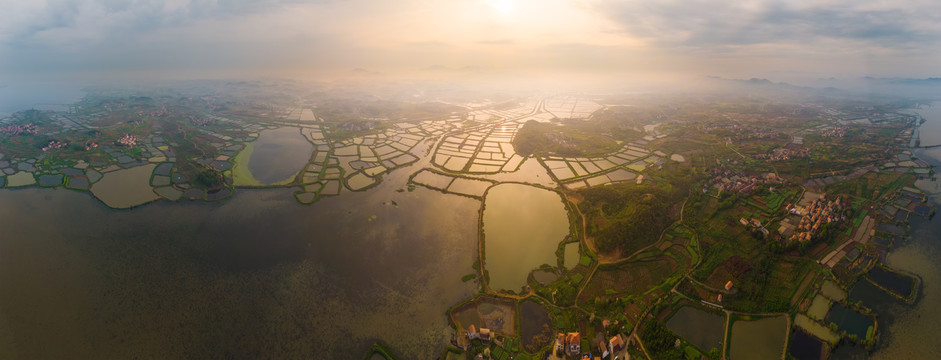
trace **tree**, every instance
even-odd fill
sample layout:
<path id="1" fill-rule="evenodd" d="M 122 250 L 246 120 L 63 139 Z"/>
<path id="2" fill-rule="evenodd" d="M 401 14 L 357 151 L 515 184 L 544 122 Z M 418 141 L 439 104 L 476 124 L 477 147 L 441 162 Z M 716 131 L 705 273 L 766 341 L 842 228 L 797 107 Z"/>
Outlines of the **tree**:
<path id="1" fill-rule="evenodd" d="M 197 177 L 197 181 L 204 186 L 210 189 L 213 189 L 221 187 L 223 183 L 222 175 L 217 170 L 213 169 L 207 169 L 198 173 Z"/>

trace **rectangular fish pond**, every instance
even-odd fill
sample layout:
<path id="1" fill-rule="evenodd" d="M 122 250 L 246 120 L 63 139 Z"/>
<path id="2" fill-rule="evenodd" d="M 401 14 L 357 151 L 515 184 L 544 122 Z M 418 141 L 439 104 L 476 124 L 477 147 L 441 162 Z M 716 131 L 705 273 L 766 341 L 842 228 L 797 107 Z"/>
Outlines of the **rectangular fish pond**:
<path id="1" fill-rule="evenodd" d="M 721 348 L 724 335 L 725 317 L 723 314 L 709 312 L 699 308 L 691 306 L 682 306 L 665 324 L 668 328 L 702 350 L 708 352 L 714 348 Z"/>
<path id="2" fill-rule="evenodd" d="M 789 351 L 790 356 L 798 360 L 815 360 L 826 359 L 829 353 L 829 346 L 821 340 L 806 332 L 800 329 L 795 329 L 790 338 Z"/>
<path id="3" fill-rule="evenodd" d="M 900 298 L 907 300 L 914 299 L 917 282 L 915 278 L 908 275 L 902 274 L 880 266 L 874 266 L 868 273 L 868 278 L 874 283 L 880 287 L 887 290 L 894 295 Z"/>
<path id="4" fill-rule="evenodd" d="M 734 322 L 731 327 L 730 350 L 730 359 L 734 360 L 757 359 L 780 359 L 784 351 L 787 334 L 787 320 L 785 316 L 776 316 L 753 320 L 739 320 Z"/>
<path id="5" fill-rule="evenodd" d="M 872 336 L 874 331 L 875 321 L 871 316 L 863 314 L 839 303 L 834 303 L 826 318 L 826 322 L 836 324 L 839 329 L 846 332 L 850 336 L 855 335 L 857 339 L 864 340 L 869 340 Z"/>

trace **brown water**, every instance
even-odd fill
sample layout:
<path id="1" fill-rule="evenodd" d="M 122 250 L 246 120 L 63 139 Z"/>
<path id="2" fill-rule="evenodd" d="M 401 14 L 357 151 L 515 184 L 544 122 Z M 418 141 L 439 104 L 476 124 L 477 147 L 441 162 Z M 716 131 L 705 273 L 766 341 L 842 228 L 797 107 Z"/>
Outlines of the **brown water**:
<path id="1" fill-rule="evenodd" d="M 941 217 L 936 215 L 929 220 L 916 216 L 911 216 L 911 237 L 895 243 L 887 258 L 887 266 L 919 275 L 922 281 L 919 297 L 914 305 L 908 305 L 873 287 L 862 286 L 850 293 L 850 301 L 861 300 L 877 314 L 880 339 L 876 350 L 870 354 L 857 347 L 841 346 L 833 353 L 833 359 L 934 359 L 941 358 L 941 343 L 936 336 L 941 330 L 941 270 L 938 260 L 941 256 L 941 241 L 937 234 L 941 233 Z M 922 145 L 941 144 L 941 103 L 935 102 L 932 107 L 915 110 L 929 120 L 920 127 Z M 936 170 L 941 166 L 941 148 L 915 151 L 915 156 L 933 164 Z M 932 195 L 935 206 L 941 208 L 941 196 L 937 191 L 941 186 L 938 181 L 919 181 L 918 186 Z"/>
<path id="2" fill-rule="evenodd" d="M 453 334 L 445 315 L 446 309 L 476 292 L 474 282 L 460 282 L 476 258 L 478 200 L 422 189 L 400 192 L 413 169 L 393 171 L 380 186 L 365 192 L 326 198 L 309 207 L 296 204 L 291 189 L 238 191 L 232 198 L 220 203 L 186 202 L 158 202 L 130 210 L 112 211 L 86 193 L 62 189 L 3 189 L 0 197 L 0 358 L 265 358 L 360 358 L 372 342 L 381 339 L 406 358 L 435 358 Z"/>
<path id="3" fill-rule="evenodd" d="M 787 331 L 787 321 L 785 317 L 779 316 L 750 321 L 740 320 L 733 323 L 730 333 L 730 359 L 736 360 L 749 359 L 773 359 L 780 358 L 784 350 Z"/>
<path id="4" fill-rule="evenodd" d="M 483 213 L 483 228 L 485 236 L 485 258 L 484 267 L 489 273 L 491 288 L 518 291 L 523 287 L 530 272 L 544 264 L 554 266 L 558 263 L 555 253 L 560 243 L 569 232 L 568 218 L 560 194 L 528 185 L 516 184 L 501 184 L 490 188 L 485 197 L 485 207 Z"/>
<path id="5" fill-rule="evenodd" d="M 301 133 L 299 128 L 291 127 L 280 128 L 262 131 L 257 139 L 253 144 L 253 151 L 248 161 L 247 165 L 253 177 L 263 184 L 272 184 L 279 183 L 292 178 L 306 165 L 313 151 L 313 146 Z"/>
<path id="6" fill-rule="evenodd" d="M 912 215 L 911 234 L 910 238 L 897 243 L 887 258 L 887 266 L 917 274 L 922 281 L 919 297 L 914 306 L 899 304 L 893 299 L 876 306 L 887 308 L 880 312 L 880 326 L 888 325 L 882 331 L 881 347 L 872 355 L 872 359 L 918 359 L 941 358 L 941 343 L 936 336 L 941 330 L 941 267 L 938 262 L 941 257 L 941 241 L 937 234 L 941 234 L 941 217 L 935 216 L 928 220 Z M 916 110 L 928 120 L 920 128 L 922 145 L 941 144 L 941 102 L 935 102 L 933 106 Z M 932 149 L 916 151 L 915 156 L 932 163 L 937 171 L 941 165 L 941 147 Z M 923 187 L 926 192 L 941 185 L 938 181 L 925 181 Z M 941 209 L 941 194 L 934 194 L 932 201 L 937 208 Z"/>
<path id="7" fill-rule="evenodd" d="M 90 190 L 94 195 L 107 205 L 113 208 L 123 209 L 141 205 L 154 200 L 158 198 L 150 184 L 150 180 L 155 164 L 150 164 L 132 168 L 119 170 L 104 174 L 103 178 L 92 186 Z"/>

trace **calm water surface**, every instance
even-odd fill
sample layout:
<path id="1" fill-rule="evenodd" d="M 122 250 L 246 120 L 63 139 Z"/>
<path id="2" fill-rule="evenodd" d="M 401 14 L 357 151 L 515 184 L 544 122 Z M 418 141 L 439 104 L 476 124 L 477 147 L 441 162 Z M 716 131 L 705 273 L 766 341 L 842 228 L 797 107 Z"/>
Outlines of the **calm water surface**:
<path id="1" fill-rule="evenodd" d="M 485 236 L 485 255 L 484 267 L 489 273 L 491 288 L 520 291 L 525 284 L 527 277 L 532 270 L 544 264 L 555 266 L 558 262 L 555 253 L 560 243 L 569 232 L 568 218 L 560 195 L 555 192 L 527 185 L 509 183 L 497 185 L 489 189 L 485 197 L 485 205 L 483 215 L 483 228 Z"/>
<path id="2" fill-rule="evenodd" d="M 113 211 L 86 193 L 62 189 L 2 189 L 0 197 L 0 358 L 46 358 L 359 358 L 374 341 L 381 339 L 407 358 L 436 358 L 453 333 L 444 314 L 448 307 L 475 294 L 475 284 L 460 282 L 461 276 L 471 272 L 477 249 L 477 200 L 422 189 L 400 192 L 415 167 L 389 173 L 382 184 L 366 192 L 329 197 L 309 207 L 297 204 L 290 189 L 237 191 L 233 197 L 221 203 L 161 201 L 130 210 Z"/>
<path id="3" fill-rule="evenodd" d="M 857 347 L 842 346 L 833 353 L 833 359 L 941 359 L 941 343 L 937 336 L 941 331 L 941 280 L 941 238 L 936 234 L 941 234 L 941 216 L 935 216 L 930 220 L 915 216 L 911 216 L 911 236 L 895 244 L 887 259 L 887 266 L 916 274 L 922 279 L 919 297 L 915 305 L 908 305 L 867 284 L 854 288 L 850 296 L 851 301 L 861 300 L 877 314 L 880 330 L 878 348 L 870 354 Z M 941 144 L 941 103 L 935 102 L 932 106 L 914 110 L 926 118 L 927 122 L 920 127 L 922 145 Z M 941 148 L 915 151 L 915 156 L 933 164 L 936 170 L 941 169 Z M 941 210 L 941 197 L 937 190 L 941 185 L 938 181 L 919 181 L 918 186 L 930 194 L 935 205 Z"/>
<path id="4" fill-rule="evenodd" d="M 248 168 L 254 178 L 263 184 L 273 184 L 293 178 L 298 172 L 302 170 L 310 158 L 314 146 L 301 134 L 299 128 L 293 127 L 280 128 L 262 131 L 257 139 L 253 144 L 254 149 L 248 163 Z"/>

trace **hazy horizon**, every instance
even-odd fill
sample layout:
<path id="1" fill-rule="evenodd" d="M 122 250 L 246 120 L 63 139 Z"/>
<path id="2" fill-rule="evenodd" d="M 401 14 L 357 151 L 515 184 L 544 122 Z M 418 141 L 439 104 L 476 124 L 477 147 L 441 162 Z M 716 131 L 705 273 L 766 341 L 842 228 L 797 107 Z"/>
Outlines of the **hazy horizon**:
<path id="1" fill-rule="evenodd" d="M 360 76 L 412 79 L 538 77 L 564 75 L 580 78 L 623 78 L 652 79 L 715 76 L 807 83 L 821 78 L 855 79 L 863 76 L 923 78 L 937 76 L 941 4 L 929 1 L 886 2 L 845 0 L 777 2 L 760 0 L 735 3 L 700 1 L 629 2 L 601 0 L 569 1 L 500 0 L 310 1 L 122 1 L 93 0 L 85 1 L 60 0 L 22 2 L 2 0 L 7 17 L 0 25 L 0 79 L 5 83 L 21 83 L 36 79 L 79 82 L 129 80 L 136 81 L 203 78 L 244 78 L 341 79 Z"/>

